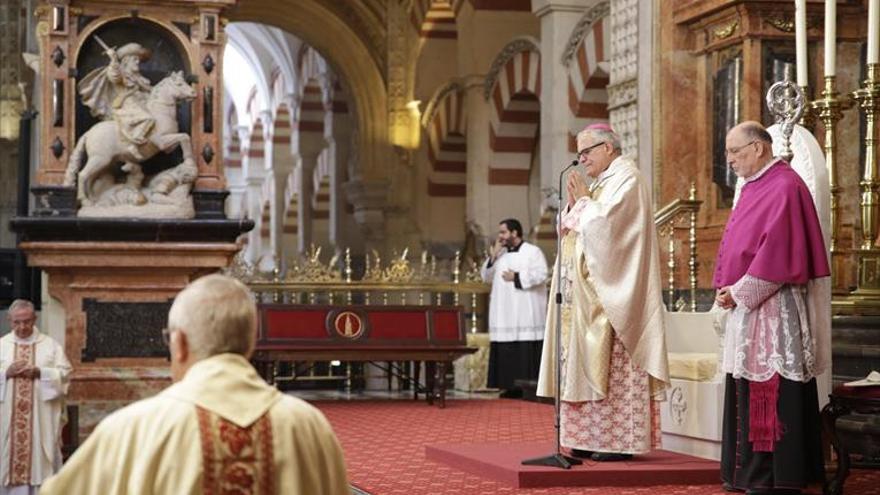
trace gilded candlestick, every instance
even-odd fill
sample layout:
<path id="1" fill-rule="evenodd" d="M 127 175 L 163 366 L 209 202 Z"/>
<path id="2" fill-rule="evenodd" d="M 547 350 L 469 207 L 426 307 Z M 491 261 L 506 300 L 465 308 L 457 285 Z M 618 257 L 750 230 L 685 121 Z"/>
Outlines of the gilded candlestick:
<path id="1" fill-rule="evenodd" d="M 860 109 L 864 112 L 866 121 L 865 154 L 864 170 L 862 179 L 860 183 L 861 191 L 861 199 L 860 203 L 862 227 L 862 242 L 860 248 L 864 250 L 873 250 L 877 235 L 876 222 L 880 214 L 878 196 L 879 181 L 876 156 L 878 143 L 878 116 L 880 116 L 880 64 L 868 64 L 867 69 L 867 78 L 864 82 L 863 87 L 853 92 L 853 97 L 859 104 Z"/>
<path id="2" fill-rule="evenodd" d="M 858 253 L 858 288 L 852 295 L 865 302 L 880 306 L 880 251 L 874 246 L 877 235 L 877 221 L 880 216 L 880 178 L 878 174 L 877 151 L 878 143 L 878 118 L 880 118 L 880 64 L 874 63 L 867 65 L 867 77 L 861 88 L 853 92 L 852 96 L 859 104 L 860 109 L 864 112 L 866 125 L 864 172 L 860 182 L 861 194 L 860 206 L 862 229 L 862 239 Z"/>
<path id="3" fill-rule="evenodd" d="M 840 222 L 840 189 L 838 176 L 839 172 L 837 150 L 837 123 L 843 116 L 842 111 L 852 107 L 853 102 L 849 97 L 839 95 L 835 88 L 835 76 L 826 76 L 824 88 L 821 99 L 811 102 L 811 106 L 823 123 L 825 132 L 824 149 L 829 175 L 830 195 L 831 232 L 830 251 L 835 254 L 839 249 L 838 244 Z"/>

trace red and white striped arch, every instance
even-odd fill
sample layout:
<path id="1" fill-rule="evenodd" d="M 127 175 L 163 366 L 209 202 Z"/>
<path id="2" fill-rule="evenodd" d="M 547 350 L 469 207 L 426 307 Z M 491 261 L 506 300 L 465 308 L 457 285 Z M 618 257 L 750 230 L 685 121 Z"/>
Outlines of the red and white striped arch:
<path id="1" fill-rule="evenodd" d="M 569 63 L 568 100 L 572 118 L 569 135 L 569 151 L 576 152 L 576 134 L 589 124 L 609 121 L 607 86 L 609 82 L 609 76 L 598 63 L 606 60 L 610 50 L 610 27 L 605 22 L 611 23 L 608 16 L 597 19 L 593 22 L 590 29 L 580 42 Z"/>
<path id="2" fill-rule="evenodd" d="M 504 185 L 525 186 L 529 185 L 529 172 L 538 137 L 537 133 L 540 120 L 540 55 L 535 49 L 523 49 L 512 56 L 505 62 L 498 73 L 491 91 L 490 144 L 493 154 L 489 169 L 489 185 Z"/>
<path id="3" fill-rule="evenodd" d="M 290 153 L 291 138 L 292 132 L 292 124 L 291 113 L 287 105 L 282 103 L 276 110 L 274 122 L 274 131 L 272 137 L 275 159 L 285 159 L 288 157 L 284 153 Z"/>
<path id="4" fill-rule="evenodd" d="M 427 138 L 427 152 L 430 169 L 427 180 L 427 192 L 430 197 L 466 197 L 466 173 L 467 169 L 465 116 L 464 109 L 464 93 L 459 85 L 454 84 L 445 87 L 437 93 L 437 99 L 431 102 L 430 106 L 432 111 L 426 124 Z"/>
<path id="5" fill-rule="evenodd" d="M 262 166 L 265 155 L 264 133 L 262 121 L 258 119 L 254 123 L 251 129 L 249 142 L 245 154 L 247 158 L 249 165 L 259 162 L 259 165 Z"/>
<path id="6" fill-rule="evenodd" d="M 233 130 L 230 135 L 229 145 L 224 158 L 224 165 L 225 169 L 241 169 L 242 165 L 242 161 L 241 146 L 238 133 Z"/>
<path id="7" fill-rule="evenodd" d="M 321 84 L 322 76 L 326 77 L 325 68 L 326 66 L 318 53 L 311 47 L 307 47 L 299 53 L 299 61 L 300 87 L 302 92 L 297 125 L 300 132 L 317 133 L 323 135 L 325 125 L 326 109 L 324 103 L 324 93 Z"/>
<path id="8" fill-rule="evenodd" d="M 411 22 L 421 38 L 457 39 L 457 34 L 455 14 L 451 0 L 414 0 L 412 7 L 410 17 Z"/>

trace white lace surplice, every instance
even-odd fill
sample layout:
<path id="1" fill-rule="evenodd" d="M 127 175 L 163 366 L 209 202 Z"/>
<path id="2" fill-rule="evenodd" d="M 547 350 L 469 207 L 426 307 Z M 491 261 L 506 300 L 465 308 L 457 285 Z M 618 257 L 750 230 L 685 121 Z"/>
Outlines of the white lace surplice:
<path id="1" fill-rule="evenodd" d="M 774 283 L 751 276 L 747 274 L 731 287 L 731 294 L 737 305 L 729 314 L 723 338 L 722 371 L 750 381 L 761 382 L 769 380 L 775 372 L 785 379 L 805 383 L 816 376 L 815 338 L 811 330 L 805 300 L 806 286 Z"/>

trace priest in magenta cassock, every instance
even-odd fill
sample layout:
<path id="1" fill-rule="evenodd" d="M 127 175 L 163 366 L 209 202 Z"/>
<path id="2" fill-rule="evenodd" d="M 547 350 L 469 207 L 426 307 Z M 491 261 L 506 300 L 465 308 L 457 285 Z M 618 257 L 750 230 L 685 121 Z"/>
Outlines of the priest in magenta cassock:
<path id="1" fill-rule="evenodd" d="M 0 427 L 2 447 L 0 451 L 0 495 L 36 495 L 41 484 L 61 467 L 61 432 L 63 424 L 65 399 L 72 369 L 61 345 L 35 327 L 36 318 L 33 303 L 19 299 L 11 303 L 7 314 L 13 330 L 0 339 Z"/>
<path id="2" fill-rule="evenodd" d="M 722 481 L 727 489 L 745 490 L 748 494 L 797 493 L 811 482 L 821 482 L 824 476 L 816 379 L 830 364 L 830 335 L 828 327 L 813 320 L 807 294 L 815 280 L 830 275 L 827 253 L 815 207 L 807 186 L 786 161 L 772 157 L 772 138 L 758 122 L 745 122 L 731 129 L 726 140 L 727 161 L 736 174 L 745 180 L 738 203 L 730 216 L 719 247 L 714 278 L 717 305 L 728 310 L 723 338 L 722 372 L 726 373 L 725 405 L 722 450 Z"/>
<path id="3" fill-rule="evenodd" d="M 622 156 L 619 137 L 605 124 L 593 124 L 577 135 L 578 158 L 588 176 L 594 179 L 589 188 L 577 172 L 569 174 L 569 203 L 561 214 L 561 269 L 553 277 L 552 295 L 560 282 L 563 301 L 561 307 L 561 444 L 574 455 L 600 461 L 626 460 L 635 454 L 645 454 L 660 444 L 660 425 L 658 401 L 663 400 L 669 382 L 659 267 L 659 254 L 650 193 L 632 159 Z M 555 366 L 556 305 L 551 301 L 548 311 L 538 391 L 539 396 L 556 397 Z"/>

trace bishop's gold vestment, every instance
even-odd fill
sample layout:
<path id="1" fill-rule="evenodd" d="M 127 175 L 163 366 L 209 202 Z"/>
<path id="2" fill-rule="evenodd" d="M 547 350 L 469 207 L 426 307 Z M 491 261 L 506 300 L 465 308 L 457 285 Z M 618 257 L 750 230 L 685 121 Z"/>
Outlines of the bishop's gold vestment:
<path id="1" fill-rule="evenodd" d="M 560 273 L 554 273 L 551 294 L 560 283 L 563 300 L 561 307 L 562 379 L 560 385 L 562 408 L 562 444 L 567 447 L 593 451 L 637 454 L 646 452 L 659 443 L 659 417 L 653 399 L 663 399 L 668 377 L 663 311 L 659 275 L 659 256 L 649 193 L 632 161 L 619 156 L 596 180 L 589 196 L 579 200 L 562 220 L 572 228 L 563 232 Z M 555 342 L 556 305 L 551 300 L 548 310 L 541 370 L 537 392 L 540 396 L 555 397 Z"/>

